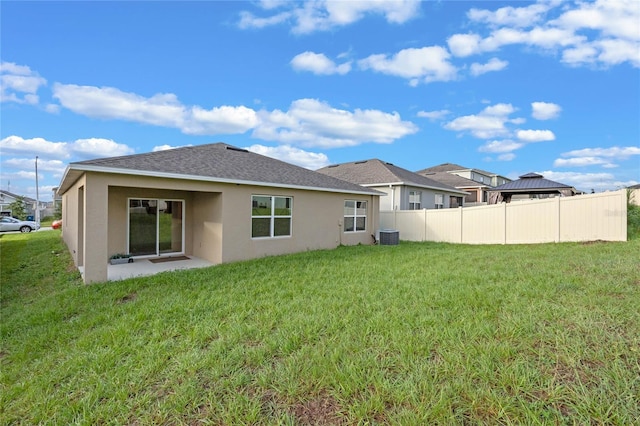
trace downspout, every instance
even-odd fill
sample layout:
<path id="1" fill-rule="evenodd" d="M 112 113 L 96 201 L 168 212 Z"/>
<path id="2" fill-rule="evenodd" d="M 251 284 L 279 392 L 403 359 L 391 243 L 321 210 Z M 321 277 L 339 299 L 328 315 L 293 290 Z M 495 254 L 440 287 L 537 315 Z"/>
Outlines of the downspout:
<path id="1" fill-rule="evenodd" d="M 390 210 L 396 211 L 395 204 L 395 188 L 391 183 L 389 186 L 391 190 L 391 206 Z"/>

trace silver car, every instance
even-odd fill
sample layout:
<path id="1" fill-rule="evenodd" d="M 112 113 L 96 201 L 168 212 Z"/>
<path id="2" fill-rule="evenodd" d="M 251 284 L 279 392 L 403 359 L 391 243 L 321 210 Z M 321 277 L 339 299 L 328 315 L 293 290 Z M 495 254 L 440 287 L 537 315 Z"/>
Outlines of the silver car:
<path id="1" fill-rule="evenodd" d="M 37 230 L 41 227 L 39 224 L 33 221 L 22 221 L 12 217 L 4 216 L 0 218 L 0 232 L 11 231 L 19 231 L 25 233 Z"/>

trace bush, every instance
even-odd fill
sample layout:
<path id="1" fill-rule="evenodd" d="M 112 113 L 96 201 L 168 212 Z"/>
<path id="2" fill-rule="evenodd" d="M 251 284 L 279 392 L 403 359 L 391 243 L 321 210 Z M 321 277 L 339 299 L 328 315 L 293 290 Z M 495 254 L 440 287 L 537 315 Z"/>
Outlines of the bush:
<path id="1" fill-rule="evenodd" d="M 627 213 L 627 229 L 628 239 L 640 238 L 640 206 L 632 204 L 628 204 Z"/>

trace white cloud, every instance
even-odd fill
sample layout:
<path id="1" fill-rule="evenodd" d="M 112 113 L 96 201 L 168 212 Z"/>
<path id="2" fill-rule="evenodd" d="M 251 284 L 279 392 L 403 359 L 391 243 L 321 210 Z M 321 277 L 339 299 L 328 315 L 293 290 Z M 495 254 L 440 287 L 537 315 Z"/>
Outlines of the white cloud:
<path id="1" fill-rule="evenodd" d="M 640 40 L 640 3 L 636 0 L 600 0 L 593 2 L 582 2 L 577 4 L 577 8 L 565 12 L 556 20 L 550 24 L 576 31 L 585 29 L 601 31 L 604 36 L 632 40 Z"/>
<path id="2" fill-rule="evenodd" d="M 239 27 L 243 29 L 252 28 L 263 28 L 269 26 L 292 22 L 292 32 L 300 34 L 306 34 L 318 31 L 324 31 L 349 25 L 362 19 L 369 14 L 382 15 L 390 23 L 401 24 L 417 16 L 420 10 L 420 0 L 374 1 L 341 1 L 318 0 L 306 2 L 278 2 L 270 1 L 259 3 L 262 8 L 273 13 L 270 17 L 258 17 L 247 11 L 242 12 Z M 277 8 L 285 10 L 276 13 Z"/>
<path id="3" fill-rule="evenodd" d="M 172 146 L 167 144 L 163 144 L 165 145 L 154 146 L 152 150 L 152 152 L 162 151 L 167 150 L 179 148 L 184 147 L 192 146 L 192 144 L 183 145 L 177 146 Z"/>
<path id="4" fill-rule="evenodd" d="M 39 98 L 36 93 L 40 87 L 46 85 L 46 80 L 33 71 L 27 66 L 23 66 L 8 62 L 2 62 L 0 65 L 0 102 L 11 102 L 34 105 L 39 102 Z"/>
<path id="5" fill-rule="evenodd" d="M 54 142 L 39 138 L 23 139 L 25 138 L 13 135 L 0 140 L 0 148 L 5 156 L 7 152 L 18 155 L 33 155 L 34 159 L 36 154 L 40 157 L 59 159 L 68 159 L 74 156 L 78 156 L 84 158 L 92 158 L 132 154 L 133 150 L 126 145 L 117 143 L 112 140 L 99 138 L 78 139 L 72 142 Z"/>
<path id="6" fill-rule="evenodd" d="M 84 158 L 109 157 L 126 155 L 135 153 L 132 149 L 126 145 L 118 143 L 110 139 L 96 138 L 89 138 L 87 139 L 78 139 L 68 145 L 68 147 L 74 154 Z"/>
<path id="7" fill-rule="evenodd" d="M 294 14 L 289 12 L 284 12 L 264 18 L 257 17 L 251 13 L 244 11 L 240 13 L 240 20 L 238 24 L 239 28 L 244 29 L 248 29 L 252 28 L 259 29 L 264 28 L 270 26 L 281 24 L 286 22 L 294 16 Z"/>
<path id="8" fill-rule="evenodd" d="M 243 133 L 259 124 L 254 110 L 243 106 L 221 106 L 207 110 L 198 106 L 188 107 L 182 105 L 174 94 L 157 94 L 149 98 L 144 97 L 134 93 L 123 92 L 116 88 L 87 86 L 67 85 L 56 83 L 53 87 L 53 96 L 60 101 L 62 106 L 76 113 L 92 117 L 107 119 L 117 119 L 159 126 L 178 128 L 186 134 L 200 134 Z"/>
<path id="9" fill-rule="evenodd" d="M 545 178 L 572 186 L 580 190 L 587 191 L 593 189 L 597 192 L 620 189 L 632 185 L 639 183 L 635 180 L 621 181 L 616 179 L 614 175 L 610 173 L 589 173 L 542 171 L 544 172 L 540 172 Z"/>
<path id="10" fill-rule="evenodd" d="M 243 106 L 226 106 L 216 107 L 206 110 L 194 105 L 185 116 L 181 130 L 187 134 L 207 135 L 216 134 L 229 134 L 244 133 L 258 125 L 258 118 L 257 114 L 253 109 Z"/>
<path id="11" fill-rule="evenodd" d="M 419 111 L 416 115 L 419 117 L 423 118 L 427 118 L 432 121 L 442 120 L 443 119 L 450 114 L 451 114 L 451 111 L 444 109 L 445 110 L 427 111 Z"/>
<path id="12" fill-rule="evenodd" d="M 20 154 L 25 153 L 38 153 L 39 156 L 44 156 L 58 158 L 69 158 L 70 154 L 67 148 L 68 144 L 64 142 L 54 142 L 48 141 L 43 138 L 37 138 L 25 139 L 19 136 L 11 135 L 0 140 L 0 149 L 3 153 L 3 157 L 7 152 Z"/>
<path id="13" fill-rule="evenodd" d="M 448 38 L 447 42 L 449 49 L 454 56 L 461 57 L 466 57 L 481 52 L 480 43 L 481 37 L 476 34 L 456 34 Z"/>
<path id="14" fill-rule="evenodd" d="M 538 3 L 523 7 L 513 7 L 509 6 L 500 8 L 494 11 L 483 10 L 472 8 L 467 14 L 470 20 L 478 22 L 486 23 L 492 26 L 501 26 L 528 27 L 536 23 L 541 21 L 546 13 L 550 8 L 550 4 L 541 3 Z"/>
<path id="15" fill-rule="evenodd" d="M 560 106 L 554 103 L 540 102 L 531 102 L 532 110 L 532 117 L 539 120 L 546 120 L 553 119 L 558 117 L 562 109 Z"/>
<path id="16" fill-rule="evenodd" d="M 497 157 L 498 161 L 511 161 L 516 158 L 516 155 L 513 153 L 504 153 L 506 154 L 502 154 Z"/>
<path id="17" fill-rule="evenodd" d="M 550 141 L 555 140 L 555 136 L 553 132 L 549 130 L 518 130 L 516 133 L 517 138 L 525 142 L 530 143 L 535 142 Z"/>
<path id="18" fill-rule="evenodd" d="M 391 57 L 383 54 L 375 54 L 357 62 L 362 69 L 370 69 L 385 74 L 402 77 L 408 79 L 415 80 L 413 84 L 419 81 L 427 83 L 435 81 L 449 81 L 456 78 L 457 69 L 449 61 L 450 55 L 445 48 L 438 46 L 432 46 L 428 47 L 403 49 Z"/>
<path id="19" fill-rule="evenodd" d="M 495 141 L 488 142 L 481 146 L 478 151 L 482 152 L 499 153 L 508 153 L 515 150 L 519 149 L 525 145 L 524 143 L 512 141 L 513 140 L 493 140 Z"/>
<path id="20" fill-rule="evenodd" d="M 511 104 L 505 104 L 501 103 L 487 107 L 477 115 L 471 115 L 459 117 L 445 124 L 444 127 L 449 130 L 460 132 L 470 132 L 475 138 L 486 139 L 508 135 L 509 131 L 504 124 L 510 121 L 508 116 L 516 110 Z"/>
<path id="21" fill-rule="evenodd" d="M 203 135 L 242 133 L 252 130 L 253 137 L 290 144 L 298 143 L 305 146 L 351 146 L 367 142 L 390 143 L 399 138 L 416 132 L 417 128 L 413 123 L 401 120 L 399 114 L 373 110 L 357 110 L 353 112 L 332 108 L 328 104 L 312 99 L 301 99 L 293 102 L 289 111 L 257 111 L 243 106 L 222 106 L 206 110 L 198 106 L 187 107 L 181 104 L 174 94 L 157 94 L 149 98 L 132 93 L 126 93 L 114 88 L 101 88 L 89 86 L 63 85 L 55 83 L 53 96 L 60 100 L 61 105 L 79 114 L 106 119 L 117 119 L 180 129 L 183 133 Z"/>
<path id="22" fill-rule="evenodd" d="M 308 51 L 295 56 L 291 61 L 292 68 L 298 71 L 309 71 L 315 74 L 322 75 L 340 74 L 343 75 L 347 73 L 351 70 L 351 66 L 350 62 L 345 63 L 338 65 L 323 54 L 319 54 Z"/>
<path id="23" fill-rule="evenodd" d="M 575 158 L 561 159 L 556 159 L 554 162 L 554 167 L 579 167 L 599 165 L 606 166 L 615 166 L 611 163 L 603 158 L 597 157 L 573 157 Z"/>
<path id="24" fill-rule="evenodd" d="M 157 94 L 148 98 L 132 93 L 123 92 L 118 89 L 110 87 L 80 86 L 72 84 L 66 84 L 54 83 L 53 88 L 53 97 L 59 100 L 62 106 L 76 113 L 92 117 L 124 120 L 171 127 L 179 127 L 183 124 L 185 112 L 184 106 L 180 104 L 174 94 Z"/>
<path id="25" fill-rule="evenodd" d="M 390 143 L 399 138 L 417 132 L 418 128 L 411 122 L 403 121 L 397 113 L 387 113 L 377 110 L 363 110 L 357 109 L 353 112 L 334 108 L 324 102 L 313 99 L 300 99 L 292 103 L 288 111 L 284 112 L 279 110 L 259 112 L 261 123 L 253 132 L 252 136 L 260 139 L 310 147 L 321 147 L 328 148 L 359 145 L 366 142 L 383 143 Z"/>
<path id="26" fill-rule="evenodd" d="M 619 159 L 626 159 L 634 155 L 640 155 L 640 147 L 635 146 L 621 147 L 614 146 L 609 148 L 588 148 L 570 151 L 561 155 L 570 157 L 577 156 L 596 156 Z"/>
<path id="27" fill-rule="evenodd" d="M 271 147 L 255 144 L 246 148 L 249 151 L 277 159 L 309 169 L 314 170 L 324 167 L 330 164 L 328 157 L 325 154 L 306 151 L 287 145 L 283 145 L 275 147 Z"/>
<path id="28" fill-rule="evenodd" d="M 35 179 L 35 156 L 32 158 L 13 158 L 7 159 L 4 163 L 9 166 L 22 169 L 23 170 L 14 175 L 26 178 L 31 178 Z M 66 166 L 65 162 L 58 160 L 50 160 L 38 158 L 38 176 L 43 172 L 53 172 L 54 175 L 61 176 Z"/>
<path id="29" fill-rule="evenodd" d="M 477 76 L 488 72 L 499 71 L 505 69 L 508 65 L 508 61 L 504 61 L 497 58 L 492 58 L 485 64 L 473 63 L 470 68 L 472 75 Z"/>
<path id="30" fill-rule="evenodd" d="M 476 24 L 485 25 L 489 33 L 482 37 L 482 28 L 477 28 L 474 34 L 455 34 L 448 39 L 449 48 L 454 55 L 463 57 L 468 55 L 495 51 L 507 45 L 523 45 L 538 49 L 542 52 L 560 53 L 561 61 L 572 66 L 587 66 L 607 67 L 629 62 L 633 67 L 640 67 L 640 3 L 636 0 L 599 0 L 591 2 L 564 3 L 559 1 L 543 2 L 523 7 L 505 7 L 494 10 L 471 9 L 468 14 L 469 19 Z M 545 20 L 552 10 L 557 15 L 557 19 Z"/>
<path id="31" fill-rule="evenodd" d="M 560 155 L 564 158 L 559 158 L 554 161 L 554 167 L 580 167 L 598 165 L 607 168 L 612 168 L 617 167 L 616 161 L 623 161 L 628 159 L 633 156 L 640 156 L 640 147 L 628 146 L 630 147 L 619 147 L 616 146 L 608 148 L 588 148 L 566 152 Z"/>

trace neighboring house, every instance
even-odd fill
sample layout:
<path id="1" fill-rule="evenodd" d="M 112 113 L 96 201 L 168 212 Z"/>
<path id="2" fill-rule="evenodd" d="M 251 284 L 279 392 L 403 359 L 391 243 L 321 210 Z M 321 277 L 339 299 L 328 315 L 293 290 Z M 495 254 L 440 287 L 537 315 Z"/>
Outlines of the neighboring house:
<path id="1" fill-rule="evenodd" d="M 444 163 L 439 165 L 423 169 L 415 173 L 417 173 L 439 182 L 452 186 L 468 193 L 465 199 L 465 204 L 482 203 L 486 203 L 488 199 L 488 193 L 493 187 L 510 182 L 510 179 L 494 173 L 472 168 L 466 168 L 457 164 L 451 163 Z"/>
<path id="2" fill-rule="evenodd" d="M 509 202 L 513 200 L 550 198 L 558 196 L 572 196 L 577 194 L 578 192 L 574 187 L 546 179 L 542 175 L 534 173 L 530 173 L 520 176 L 520 179 L 493 188 L 490 194 L 489 200 L 489 204 L 496 204 L 502 202 Z"/>
<path id="3" fill-rule="evenodd" d="M 403 210 L 438 209 L 463 206 L 463 200 L 467 193 L 445 184 L 440 183 L 426 177 L 378 159 L 359 161 L 332 165 L 318 170 L 317 172 L 383 192 L 388 196 L 380 199 L 380 210 Z"/>
<path id="4" fill-rule="evenodd" d="M 0 190 L 0 213 L 4 216 L 11 216 L 12 214 L 10 207 L 10 205 L 18 199 L 21 196 L 4 190 Z M 25 213 L 29 216 L 34 215 L 36 204 L 36 200 L 25 196 L 21 198 L 23 198 L 25 209 Z M 43 204 L 41 201 L 41 209 Z"/>
<path id="5" fill-rule="evenodd" d="M 222 143 L 217 143 L 141 154 L 69 163 L 58 190 L 62 198 L 63 218 L 63 238 L 86 283 L 107 280 L 107 264 L 110 256 L 120 252 L 147 258 L 180 254 L 203 258 L 214 264 L 316 249 L 334 248 L 340 245 L 370 244 L 379 222 L 379 192 Z"/>

